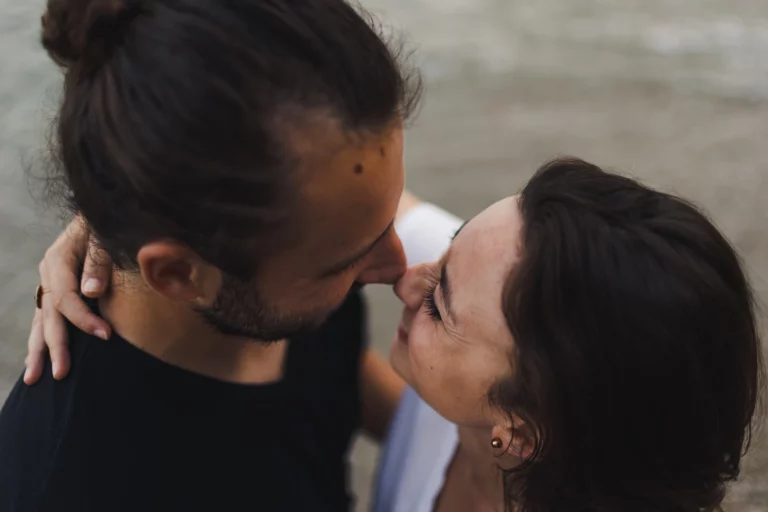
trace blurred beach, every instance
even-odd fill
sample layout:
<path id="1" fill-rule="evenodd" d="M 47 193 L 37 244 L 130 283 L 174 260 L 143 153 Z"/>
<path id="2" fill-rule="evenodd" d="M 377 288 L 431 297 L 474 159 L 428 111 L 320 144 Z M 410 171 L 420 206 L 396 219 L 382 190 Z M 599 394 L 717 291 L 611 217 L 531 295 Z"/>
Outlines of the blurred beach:
<path id="1" fill-rule="evenodd" d="M 768 3 L 764 0 L 557 0 L 363 0 L 363 4 L 388 26 L 405 33 L 415 62 L 423 70 L 426 87 L 424 110 L 410 129 L 407 141 L 408 186 L 418 195 L 467 218 L 519 188 L 541 162 L 555 155 L 572 154 L 689 198 L 706 210 L 742 253 L 761 306 L 768 308 L 768 57 Z M 40 258 L 60 227 L 56 211 L 44 208 L 30 192 L 40 192 L 40 183 L 25 176 L 25 166 L 34 169 L 46 146 L 46 131 L 54 113 L 60 76 L 36 41 L 43 4 L 0 0 L 0 247 L 0 400 L 4 398 L 22 369 Z M 732 487 L 725 510 L 735 512 L 768 512 L 768 437 L 757 438 L 740 482 Z M 397 323 L 399 307 L 388 289 L 373 286 L 368 290 L 373 346 L 386 353 Z M 377 454 L 375 445 L 360 439 L 353 452 L 353 484 L 360 512 L 368 507 Z"/>

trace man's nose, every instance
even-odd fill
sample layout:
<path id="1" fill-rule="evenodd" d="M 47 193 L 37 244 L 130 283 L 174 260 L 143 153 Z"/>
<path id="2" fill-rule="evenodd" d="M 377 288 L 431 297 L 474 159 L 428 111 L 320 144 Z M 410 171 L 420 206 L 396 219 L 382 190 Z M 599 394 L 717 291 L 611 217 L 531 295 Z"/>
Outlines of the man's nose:
<path id="1" fill-rule="evenodd" d="M 400 240 L 393 228 L 386 237 L 381 240 L 371 256 L 371 259 L 366 268 L 360 274 L 357 279 L 358 282 L 364 284 L 394 284 L 405 272 L 407 268 L 405 254 Z"/>

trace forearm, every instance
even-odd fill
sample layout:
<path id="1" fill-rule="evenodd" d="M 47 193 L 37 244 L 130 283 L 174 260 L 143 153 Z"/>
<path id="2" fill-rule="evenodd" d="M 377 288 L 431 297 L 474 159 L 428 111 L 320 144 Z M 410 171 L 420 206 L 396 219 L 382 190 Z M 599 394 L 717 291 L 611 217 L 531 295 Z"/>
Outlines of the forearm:
<path id="1" fill-rule="evenodd" d="M 387 361 L 372 349 L 367 349 L 362 357 L 360 370 L 361 376 L 362 424 L 364 431 L 376 440 L 382 440 L 385 436 L 404 389 L 405 385 L 401 378 L 395 373 Z"/>

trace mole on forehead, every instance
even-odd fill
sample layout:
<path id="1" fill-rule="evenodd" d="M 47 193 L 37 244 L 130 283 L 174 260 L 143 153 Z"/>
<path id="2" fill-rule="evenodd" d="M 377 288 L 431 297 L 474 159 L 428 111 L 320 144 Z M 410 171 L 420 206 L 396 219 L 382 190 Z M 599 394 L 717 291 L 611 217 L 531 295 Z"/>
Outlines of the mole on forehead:
<path id="1" fill-rule="evenodd" d="M 353 169 L 355 174 L 361 174 L 364 172 L 364 168 L 363 164 L 359 163 L 357 163 L 354 167 Z M 382 157 L 386 157 L 386 150 L 384 146 L 381 146 L 379 149 L 380 154 Z"/>

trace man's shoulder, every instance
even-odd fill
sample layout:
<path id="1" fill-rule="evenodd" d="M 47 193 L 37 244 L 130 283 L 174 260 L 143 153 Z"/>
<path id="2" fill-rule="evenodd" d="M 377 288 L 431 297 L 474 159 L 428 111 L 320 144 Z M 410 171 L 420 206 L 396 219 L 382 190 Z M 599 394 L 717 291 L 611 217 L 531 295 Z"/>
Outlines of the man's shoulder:
<path id="1" fill-rule="evenodd" d="M 60 380 L 53 379 L 50 358 L 46 357 L 41 378 L 36 384 L 28 387 L 20 376 L 7 398 L 0 413 L 0 465 L 5 469 L 14 465 L 12 460 L 17 459 L 17 463 L 29 468 L 45 468 L 55 458 L 69 431 L 75 429 L 87 419 L 112 406 L 106 399 L 110 394 L 106 386 L 100 386 L 101 376 L 114 371 L 114 366 L 110 367 L 104 364 L 110 353 L 121 351 L 118 344 L 96 338 L 70 325 L 68 331 L 68 348 L 70 356 L 70 370 L 67 376 Z M 113 358 L 118 361 L 120 353 Z"/>
<path id="2" fill-rule="evenodd" d="M 58 455 L 58 450 L 66 433 L 72 412 L 73 388 L 76 379 L 71 375 L 61 380 L 53 380 L 51 362 L 46 358 L 43 374 L 35 385 L 27 386 L 20 376 L 7 398 L 0 413 L 0 509 L 12 511 L 40 510 L 42 499 Z M 69 329 L 69 346 L 73 369 L 79 365 L 79 361 L 88 344 L 88 335 L 77 330 Z"/>

